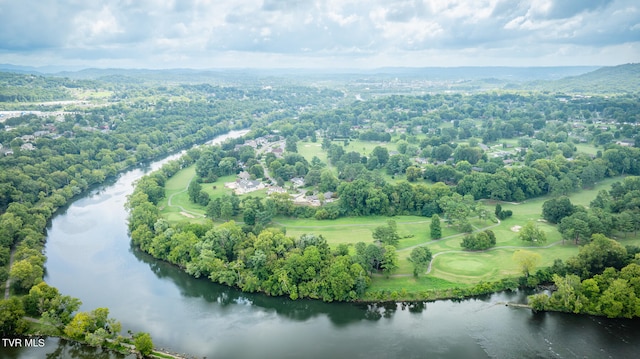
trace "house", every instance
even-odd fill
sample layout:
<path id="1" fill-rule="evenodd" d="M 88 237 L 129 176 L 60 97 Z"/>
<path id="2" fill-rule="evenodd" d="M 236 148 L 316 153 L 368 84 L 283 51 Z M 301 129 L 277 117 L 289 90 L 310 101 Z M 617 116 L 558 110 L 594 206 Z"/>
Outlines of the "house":
<path id="1" fill-rule="evenodd" d="M 36 147 L 31 143 L 25 143 L 20 146 L 21 150 L 32 151 L 36 149 Z"/>
<path id="2" fill-rule="evenodd" d="M 37 131 L 33 133 L 33 136 L 36 137 L 42 137 L 46 136 L 50 134 L 50 131 L 46 130 L 40 130 L 42 131 Z"/>
<path id="3" fill-rule="evenodd" d="M 277 156 L 275 157 L 282 157 L 283 155 L 284 150 L 280 147 L 274 147 L 276 148 L 272 148 L 271 152 Z"/>
<path id="4" fill-rule="evenodd" d="M 619 141 L 616 141 L 616 144 L 621 146 L 628 147 L 633 147 L 635 143 L 633 142 L 635 141 L 627 140 L 623 140 Z"/>
<path id="5" fill-rule="evenodd" d="M 232 189 L 235 193 L 239 195 L 248 193 L 259 190 L 265 188 L 265 184 L 260 181 L 239 178 L 234 182 L 229 182 L 225 183 L 225 187 Z"/>
<path id="6" fill-rule="evenodd" d="M 295 187 L 300 187 L 304 186 L 304 178 L 300 177 L 293 177 L 295 178 L 291 178 L 291 180 L 290 180 Z"/>

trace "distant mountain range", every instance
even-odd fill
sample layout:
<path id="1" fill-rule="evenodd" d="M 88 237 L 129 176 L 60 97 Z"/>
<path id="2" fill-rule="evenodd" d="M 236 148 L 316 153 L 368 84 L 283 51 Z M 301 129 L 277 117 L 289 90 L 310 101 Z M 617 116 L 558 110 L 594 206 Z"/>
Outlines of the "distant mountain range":
<path id="1" fill-rule="evenodd" d="M 51 66 L 47 67 L 30 67 L 7 64 L 0 64 L 0 71 L 63 77 L 75 79 L 93 79 L 111 82 L 128 82 L 151 81 L 204 82 L 210 80 L 249 81 L 268 78 L 282 78 L 319 80 L 328 79 L 340 82 L 361 79 L 377 78 L 385 80 L 419 80 L 458 83 L 466 81 L 479 84 L 478 89 L 544 90 L 573 93 L 607 93 L 640 92 L 640 64 L 629 64 L 607 67 L 580 66 L 536 67 L 435 67 L 414 68 L 393 67 L 374 69 L 212 69 L 208 70 L 188 69 L 171 69 L 161 70 L 139 69 L 82 69 Z"/>
<path id="2" fill-rule="evenodd" d="M 54 74 L 64 71 L 78 71 L 84 69 L 81 67 L 59 66 L 47 66 L 37 67 L 25 66 L 9 64 L 0 64 L 0 71 L 6 72 L 23 73 L 36 74 L 40 75 L 49 74 L 47 75 Z"/>

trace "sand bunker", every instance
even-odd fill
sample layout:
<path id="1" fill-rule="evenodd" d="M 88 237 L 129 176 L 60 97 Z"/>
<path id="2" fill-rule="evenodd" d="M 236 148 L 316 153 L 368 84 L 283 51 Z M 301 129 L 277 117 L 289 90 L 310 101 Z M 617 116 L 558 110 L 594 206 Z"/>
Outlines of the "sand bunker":
<path id="1" fill-rule="evenodd" d="M 195 218 L 195 216 L 186 212 L 182 211 L 181 210 L 180 214 L 186 217 L 191 218 Z"/>
<path id="2" fill-rule="evenodd" d="M 519 232 L 522 227 L 518 225 L 511 227 L 511 231 L 515 232 Z"/>

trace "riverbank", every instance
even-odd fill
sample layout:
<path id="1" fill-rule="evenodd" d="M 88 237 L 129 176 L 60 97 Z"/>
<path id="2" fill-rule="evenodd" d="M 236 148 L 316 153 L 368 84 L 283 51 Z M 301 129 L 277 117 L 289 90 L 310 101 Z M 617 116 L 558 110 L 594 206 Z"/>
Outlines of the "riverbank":
<path id="1" fill-rule="evenodd" d="M 29 327 L 25 335 L 15 337 L 23 339 L 19 346 L 37 346 L 44 347 L 45 338 L 52 338 L 95 348 L 99 348 L 123 355 L 132 354 L 139 358 L 140 353 L 134 344 L 135 340 L 134 336 L 124 337 L 120 336 L 115 339 L 107 339 L 100 345 L 93 345 L 86 341 L 58 334 L 51 334 L 58 332 L 58 328 L 50 324 L 43 323 L 40 319 L 31 317 L 24 317 L 24 320 L 28 323 Z M 194 358 L 184 354 L 179 354 L 168 350 L 164 348 L 153 348 L 151 354 L 146 356 L 151 358 L 170 359 L 187 359 Z M 26 345 L 31 342 L 34 345 Z M 28 339 L 28 342 L 24 339 Z"/>

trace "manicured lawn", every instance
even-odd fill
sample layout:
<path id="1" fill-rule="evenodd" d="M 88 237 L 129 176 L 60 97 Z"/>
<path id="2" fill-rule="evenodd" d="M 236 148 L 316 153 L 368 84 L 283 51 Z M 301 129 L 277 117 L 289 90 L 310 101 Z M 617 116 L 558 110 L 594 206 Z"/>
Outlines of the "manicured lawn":
<path id="1" fill-rule="evenodd" d="M 580 152 L 586 153 L 592 155 L 596 155 L 598 150 L 602 150 L 602 148 L 598 148 L 591 144 L 576 144 L 577 151 Z"/>
<path id="2" fill-rule="evenodd" d="M 399 292 L 403 289 L 410 293 L 418 293 L 426 290 L 445 289 L 455 287 L 465 287 L 469 285 L 455 283 L 439 278 L 428 276 L 421 276 L 417 277 L 410 276 L 386 278 L 381 276 L 375 276 L 372 281 L 368 291 L 373 292 L 385 290 L 390 291 L 395 291 Z"/>
<path id="3" fill-rule="evenodd" d="M 170 222 L 178 222 L 186 220 L 190 220 L 200 222 L 204 221 L 204 216 L 206 211 L 205 207 L 191 202 L 188 196 L 187 189 L 192 179 L 195 179 L 195 164 L 182 170 L 177 173 L 165 183 L 165 198 L 159 202 L 160 214 Z M 214 183 L 202 183 L 202 191 L 208 193 L 211 199 L 219 198 L 224 195 L 232 195 L 232 190 L 224 186 L 225 183 L 235 181 L 236 175 L 222 176 Z M 246 195 L 261 196 L 262 197 L 266 196 L 266 190 L 260 190 Z M 172 202 L 169 206 L 169 198 Z"/>
<path id="4" fill-rule="evenodd" d="M 328 164 L 327 155 L 325 151 L 321 147 L 321 138 L 316 142 L 311 142 L 301 141 L 297 143 L 298 153 L 304 157 L 310 164 L 314 156 L 318 157 L 320 160 L 326 164 Z"/>
<path id="5" fill-rule="evenodd" d="M 405 248 L 429 241 L 429 230 L 430 218 L 415 216 L 399 216 L 393 217 L 372 216 L 368 217 L 359 217 L 341 218 L 331 221 L 324 221 L 312 219 L 289 219 L 281 217 L 274 218 L 274 222 L 278 225 L 285 227 L 288 236 L 298 237 L 303 234 L 308 233 L 323 235 L 331 246 L 336 246 L 339 244 L 354 244 L 358 242 L 372 243 L 372 233 L 375 227 L 382 225 L 386 225 L 386 220 L 395 220 L 398 227 L 398 232 L 401 237 L 405 237 L 413 234 L 413 237 L 401 238 L 398 248 L 400 249 Z M 449 235 L 457 233 L 455 230 L 448 228 L 443 228 L 443 235 Z"/>
<path id="6" fill-rule="evenodd" d="M 348 146 L 344 147 L 346 153 L 353 151 L 357 152 L 363 155 L 369 156 L 375 147 L 379 146 L 387 149 L 389 152 L 397 150 L 396 144 L 392 142 L 365 141 L 357 140 L 350 140 Z"/>
<path id="7" fill-rule="evenodd" d="M 286 228 L 288 236 L 298 237 L 303 234 L 308 233 L 320 234 L 324 236 L 332 247 L 341 244 L 355 244 L 359 242 L 371 243 L 373 240 L 372 234 L 374 229 L 381 225 L 385 225 L 387 220 L 394 220 L 398 226 L 398 234 L 401 236 L 415 235 L 410 238 L 401 238 L 399 248 L 402 248 L 425 242 L 429 234 L 429 227 L 430 219 L 424 217 L 412 216 L 384 217 L 375 216 L 371 217 L 361 217 L 341 218 L 331 221 L 321 221 L 313 219 L 288 219 L 280 217 L 273 219 L 277 224 Z"/>

